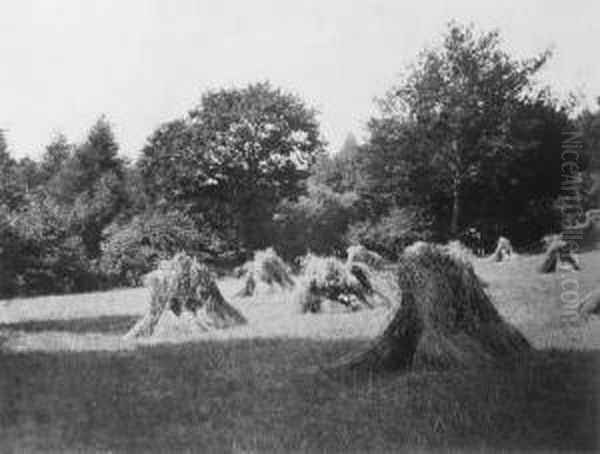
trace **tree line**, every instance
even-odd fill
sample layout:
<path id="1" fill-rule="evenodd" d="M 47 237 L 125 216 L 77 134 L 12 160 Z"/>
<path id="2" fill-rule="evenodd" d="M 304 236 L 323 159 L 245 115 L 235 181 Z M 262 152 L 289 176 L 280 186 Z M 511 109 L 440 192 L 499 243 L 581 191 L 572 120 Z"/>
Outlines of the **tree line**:
<path id="1" fill-rule="evenodd" d="M 361 144 L 350 134 L 339 152 L 329 156 L 319 129 L 318 112 L 298 97 L 264 82 L 243 87 L 208 91 L 186 115 L 163 124 L 151 133 L 135 162 L 123 158 L 109 121 L 103 116 L 91 127 L 84 143 L 74 144 L 59 135 L 48 145 L 39 160 L 14 159 L 0 131 L 0 297 L 27 294 L 77 291 L 134 284 L 159 261 L 182 249 L 222 270 L 240 263 L 255 250 L 272 246 L 289 262 L 309 251 L 322 254 L 341 254 L 349 244 L 358 242 L 392 259 L 412 240 L 468 239 L 467 232 L 479 231 L 487 248 L 500 235 L 509 236 L 515 245 L 527 248 L 546 234 L 560 230 L 561 148 L 564 132 L 581 131 L 584 142 L 573 170 L 581 179 L 579 194 L 583 208 L 598 205 L 600 110 L 575 113 L 576 104 L 557 101 L 548 88 L 539 88 L 534 79 L 552 55 L 546 52 L 531 59 L 516 59 L 503 50 L 498 32 L 478 32 L 473 28 L 451 23 L 439 46 L 425 49 L 404 77 L 378 100 L 378 114 L 367 123 L 368 139 Z"/>

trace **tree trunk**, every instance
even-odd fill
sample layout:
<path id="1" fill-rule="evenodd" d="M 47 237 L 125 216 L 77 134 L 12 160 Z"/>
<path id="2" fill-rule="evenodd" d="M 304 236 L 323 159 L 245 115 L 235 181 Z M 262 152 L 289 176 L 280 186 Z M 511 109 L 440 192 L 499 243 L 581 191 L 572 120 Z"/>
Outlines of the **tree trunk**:
<path id="1" fill-rule="evenodd" d="M 461 190 L 462 182 L 460 168 L 461 170 L 459 151 L 457 141 L 453 140 L 451 145 L 454 156 L 454 161 L 451 168 L 453 175 L 452 187 L 453 193 L 453 203 L 450 230 L 451 235 L 456 238 L 459 231 L 459 225 L 461 213 Z"/>
<path id="2" fill-rule="evenodd" d="M 459 181 L 455 181 L 453 189 L 453 202 L 451 222 L 450 228 L 450 232 L 454 238 L 456 237 L 459 231 L 459 223 L 461 211 L 461 200 L 460 183 Z"/>

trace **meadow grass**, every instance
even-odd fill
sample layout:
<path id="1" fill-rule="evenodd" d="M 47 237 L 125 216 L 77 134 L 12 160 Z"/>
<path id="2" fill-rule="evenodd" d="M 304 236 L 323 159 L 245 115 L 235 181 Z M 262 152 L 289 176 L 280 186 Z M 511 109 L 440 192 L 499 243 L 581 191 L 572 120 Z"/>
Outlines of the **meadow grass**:
<path id="1" fill-rule="evenodd" d="M 250 324 L 244 327 L 188 338 L 162 338 L 141 342 L 124 342 L 121 337 L 145 309 L 148 299 L 143 288 L 94 294 L 17 300 L 0 304 L 0 452 L 289 452 L 508 451 L 594 450 L 598 448 L 600 369 L 600 325 L 597 316 L 584 324 L 568 324 L 562 318 L 565 308 L 560 299 L 561 274 L 545 275 L 536 272 L 542 256 L 523 256 L 504 264 L 478 260 L 475 264 L 501 314 L 523 332 L 537 350 L 527 361 L 508 369 L 425 371 L 389 375 L 366 381 L 342 383 L 329 379 L 323 368 L 348 353 L 365 348 L 389 316 L 385 308 L 349 313 L 301 315 L 293 292 L 265 294 L 243 299 L 233 298 L 243 281 L 228 279 L 219 282 L 225 297 L 248 317 Z M 582 255 L 583 271 L 576 275 L 582 294 L 600 284 L 600 253 Z"/>

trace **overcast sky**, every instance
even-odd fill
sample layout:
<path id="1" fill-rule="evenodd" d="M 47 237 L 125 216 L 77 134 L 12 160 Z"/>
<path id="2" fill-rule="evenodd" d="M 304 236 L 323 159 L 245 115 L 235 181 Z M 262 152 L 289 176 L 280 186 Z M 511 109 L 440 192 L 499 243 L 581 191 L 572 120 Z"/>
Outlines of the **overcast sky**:
<path id="1" fill-rule="evenodd" d="M 597 47 L 600 43 L 600 2 L 593 0 L 428 1 L 370 0 L 313 0 L 309 1 L 265 0 L 207 1 L 193 0 L 3 0 L 0 15 L 0 128 L 4 128 L 14 155 L 38 157 L 56 132 L 64 132 L 71 141 L 80 141 L 96 118 L 104 112 L 113 124 L 123 153 L 134 158 L 151 132 L 160 123 L 182 116 L 195 104 L 204 90 L 266 80 L 295 93 L 320 110 L 322 131 L 332 150 L 337 149 L 349 131 L 363 138 L 365 121 L 374 113 L 373 97 L 383 94 L 424 46 L 437 42 L 449 19 L 472 23 L 484 30 L 499 28 L 509 51 L 518 56 L 531 56 L 551 46 L 556 53 L 542 77 L 563 95 L 570 90 L 584 94 L 589 102 L 600 95 L 600 61 L 597 57 Z"/>

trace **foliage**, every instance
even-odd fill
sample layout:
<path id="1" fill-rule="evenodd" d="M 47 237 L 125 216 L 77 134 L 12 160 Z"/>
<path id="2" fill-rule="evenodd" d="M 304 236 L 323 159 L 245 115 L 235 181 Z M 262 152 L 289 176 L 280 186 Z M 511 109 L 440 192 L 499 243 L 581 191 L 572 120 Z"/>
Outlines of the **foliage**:
<path id="1" fill-rule="evenodd" d="M 470 218 L 487 225 L 486 238 L 492 238 L 501 235 L 509 236 L 516 245 L 528 245 L 534 243 L 545 234 L 559 228 L 560 214 L 554 202 L 561 194 L 561 184 L 563 177 L 561 151 L 565 132 L 572 131 L 574 126 L 569 118 L 567 109 L 545 94 L 523 101 L 514 112 L 511 123 L 511 133 L 513 149 L 508 159 L 499 165 L 489 164 L 484 170 L 485 179 L 473 187 L 474 195 L 479 201 L 477 210 L 465 210 Z M 585 170 L 586 164 L 581 161 L 581 171 Z"/>
<path id="2" fill-rule="evenodd" d="M 532 78 L 548 59 L 548 52 L 530 60 L 516 61 L 500 48 L 500 35 L 496 32 L 476 34 L 472 28 L 451 24 L 440 47 L 424 51 L 404 82 L 391 90 L 381 102 L 382 116 L 371 121 L 370 128 L 375 139 L 371 145 L 377 154 L 393 158 L 378 160 L 389 168 L 387 178 L 393 186 L 403 188 L 399 193 L 405 199 L 415 195 L 420 206 L 428 205 L 449 222 L 449 231 L 456 235 L 463 224 L 463 202 L 473 187 L 486 180 L 486 169 L 502 167 L 511 154 L 513 148 L 510 133 L 511 120 L 516 108 L 531 90 Z M 449 207 L 444 210 L 435 209 L 436 204 Z M 393 191 L 387 190 L 391 197 L 398 197 Z"/>
<path id="3" fill-rule="evenodd" d="M 341 255 L 348 245 L 344 235 L 351 220 L 356 217 L 358 196 L 354 192 L 338 193 L 326 186 L 314 184 L 313 180 L 309 182 L 307 195 L 301 197 L 295 202 L 289 202 L 282 205 L 276 218 L 278 229 L 276 247 L 285 259 L 289 261 L 310 251 L 320 254 L 327 255 L 335 254 Z"/>
<path id="4" fill-rule="evenodd" d="M 319 157 L 312 170 L 312 177 L 317 184 L 327 186 L 340 193 L 360 190 L 364 177 L 364 164 L 365 156 L 363 148 L 359 145 L 354 135 L 348 134 L 340 150 L 332 156 L 327 155 L 323 155 Z"/>
<path id="5" fill-rule="evenodd" d="M 590 163 L 590 168 L 595 171 L 600 171 L 600 96 L 597 100 L 596 108 L 594 111 L 587 109 L 580 113 L 576 121 L 576 130 L 582 132 L 583 146 L 582 154 L 584 155 L 584 159 Z"/>
<path id="6" fill-rule="evenodd" d="M 63 208 L 44 197 L 37 197 L 30 200 L 26 209 L 17 213 L 4 214 L 0 259 L 8 284 L 2 289 L 5 297 L 16 294 L 29 295 L 35 294 L 64 293 L 94 289 L 100 285 L 92 263 L 86 259 L 81 238 L 69 232 L 66 213 Z"/>
<path id="7" fill-rule="evenodd" d="M 73 232 L 82 238 L 85 248 L 86 256 L 92 260 L 99 257 L 103 229 L 115 219 L 126 204 L 125 163 L 118 156 L 118 147 L 110 123 L 102 116 L 92 127 L 85 142 L 74 149 L 73 154 L 69 156 L 66 145 L 59 139 L 58 143 L 51 144 L 45 158 L 48 168 L 58 169 L 48 182 L 45 191 L 55 199 L 57 203 L 71 208 L 69 215 Z"/>
<path id="8" fill-rule="evenodd" d="M 102 255 L 100 261 L 100 268 L 113 284 L 124 285 L 140 285 L 141 277 L 155 268 L 158 262 L 166 259 L 179 251 L 184 250 L 191 254 L 196 254 L 200 252 L 204 242 L 211 239 L 202 236 L 196 228 L 194 221 L 188 216 L 178 211 L 173 210 L 166 212 L 157 212 L 134 216 L 129 222 L 123 225 L 117 223 L 110 226 L 103 232 L 107 239 L 101 245 Z"/>
<path id="9" fill-rule="evenodd" d="M 266 82 L 239 89 L 226 89 L 207 93 L 187 117 L 163 125 L 150 137 L 138 163 L 147 191 L 157 204 L 166 203 L 185 208 L 193 216 L 203 212 L 203 218 L 215 229 L 233 231 L 243 247 L 253 249 L 268 247 L 272 217 L 276 206 L 285 198 L 295 199 L 301 192 L 310 166 L 322 148 L 314 110 L 307 108 L 301 100 L 294 96 L 273 88 Z"/>
<path id="10" fill-rule="evenodd" d="M 15 270 L 12 261 L 17 255 L 19 251 L 18 244 L 18 235 L 13 224 L 14 222 L 11 213 L 5 205 L 0 205 L 0 298 L 12 297 L 18 293 L 18 284 Z"/>
<path id="11" fill-rule="evenodd" d="M 26 158 L 17 162 L 11 159 L 7 153 L 0 153 L 1 168 L 9 177 L 3 179 L 11 184 L 10 194 L 12 198 L 3 215 L 2 240 L 2 273 L 6 275 L 5 294 L 65 293 L 93 289 L 105 284 L 97 269 L 102 230 L 121 213 L 126 201 L 124 163 L 117 155 L 118 148 L 109 123 L 101 117 L 91 129 L 86 141 L 77 147 L 70 145 L 64 136 L 59 136 L 47 148 L 39 163 Z"/>
<path id="12" fill-rule="evenodd" d="M 422 211 L 415 207 L 393 209 L 390 213 L 375 220 L 369 219 L 352 224 L 348 229 L 347 238 L 350 244 L 361 244 L 385 257 L 395 259 L 400 255 L 405 247 L 419 240 L 426 241 L 433 237 L 429 221 Z"/>
<path id="13" fill-rule="evenodd" d="M 582 133 L 582 140 L 583 144 L 580 156 L 582 161 L 588 163 L 589 167 L 589 175 L 583 174 L 588 177 L 588 183 L 582 204 L 584 208 L 595 208 L 600 207 L 600 98 L 598 98 L 596 109 L 593 111 L 586 109 L 580 114 L 576 120 L 575 130 Z"/>
<path id="14" fill-rule="evenodd" d="M 51 143 L 47 145 L 39 164 L 40 180 L 45 183 L 51 180 L 60 170 L 64 163 L 72 157 L 74 146 L 69 143 L 65 135 L 60 134 L 53 139 Z"/>
<path id="15" fill-rule="evenodd" d="M 0 275 L 3 294 L 84 289 L 100 285 L 99 267 L 117 284 L 138 284 L 140 275 L 150 270 L 159 259 L 185 248 L 224 268 L 248 260 L 251 251 L 272 246 L 288 262 L 311 251 L 320 254 L 342 256 L 348 244 L 361 244 L 389 258 L 396 258 L 403 248 L 416 240 L 466 239 L 465 232 L 480 231 L 478 245 L 491 250 L 498 236 L 509 236 L 519 250 L 536 243 L 544 234 L 561 230 L 563 163 L 561 155 L 565 131 L 581 131 L 583 144 L 570 177 L 577 180 L 578 209 L 597 207 L 600 200 L 599 141 L 600 110 L 584 110 L 573 120 L 571 110 L 535 85 L 535 76 L 550 56 L 547 52 L 531 59 L 517 60 L 503 50 L 499 32 L 484 32 L 451 23 L 439 46 L 425 49 L 403 79 L 379 100 L 380 114 L 369 122 L 369 140 L 361 145 L 350 133 L 338 153 L 325 155 L 315 112 L 297 97 L 264 83 L 207 92 L 185 117 L 164 124 L 152 133 L 137 162 L 131 165 L 118 155 L 119 147 L 109 123 L 103 116 L 92 126 L 83 144 L 72 144 L 60 134 L 46 148 L 40 161 L 13 158 L 0 130 Z"/>
<path id="16" fill-rule="evenodd" d="M 2 130 L 0 130 L 0 206 L 5 206 L 9 209 L 15 209 L 23 202 L 24 192 L 22 182 L 19 174 L 18 163 L 10 154 L 7 143 Z"/>

